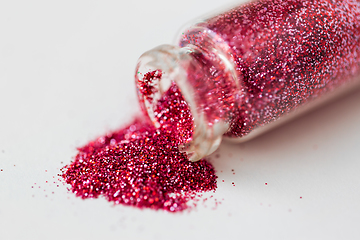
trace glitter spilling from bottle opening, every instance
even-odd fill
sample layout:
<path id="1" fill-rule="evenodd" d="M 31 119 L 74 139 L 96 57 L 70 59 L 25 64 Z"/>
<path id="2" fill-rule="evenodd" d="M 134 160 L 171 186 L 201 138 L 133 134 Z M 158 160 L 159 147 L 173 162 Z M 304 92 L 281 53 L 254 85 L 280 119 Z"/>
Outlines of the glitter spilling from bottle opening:
<path id="1" fill-rule="evenodd" d="M 222 51 L 228 55 L 238 77 L 239 95 L 233 94 L 234 85 L 225 80 L 228 74 L 216 65 L 212 61 L 205 61 L 208 55 L 194 55 L 201 67 L 190 68 L 188 74 L 191 83 L 198 92 L 195 99 L 210 122 L 223 118 L 230 118 L 230 127 L 226 135 L 232 137 L 243 137 L 258 127 L 268 124 L 316 98 L 334 90 L 347 83 L 360 72 L 360 8 L 357 0 L 332 1 L 324 0 L 259 0 L 240 6 L 201 22 L 184 34 L 182 42 L 204 49 L 212 47 L 197 29 L 202 28 L 212 33 L 228 47 Z M 187 208 L 187 202 L 198 192 L 216 189 L 216 178 L 213 167 L 204 160 L 194 163 L 189 162 L 185 154 L 180 152 L 178 146 L 188 142 L 193 133 L 192 116 L 178 89 L 173 84 L 154 110 L 156 120 L 161 126 L 156 130 L 149 121 L 142 118 L 135 121 L 127 127 L 100 138 L 79 149 L 74 162 L 64 168 L 63 177 L 77 196 L 84 198 L 93 198 L 103 196 L 110 201 L 128 205 L 173 211 L 179 211 Z M 145 74 L 143 81 L 139 83 L 140 93 L 147 96 L 148 101 L 157 93 L 154 82 L 161 80 L 161 69 Z M 209 69 L 209 74 L 204 74 Z"/>
<path id="2" fill-rule="evenodd" d="M 124 128 L 99 138 L 83 147 L 78 149 L 79 151 L 73 162 L 62 169 L 65 182 L 71 185 L 70 190 L 83 199 L 103 196 L 109 201 L 119 204 L 135 206 L 141 208 L 161 209 L 173 212 L 181 211 L 190 207 L 187 203 L 198 196 L 200 192 L 215 190 L 217 185 L 215 171 L 211 164 L 204 160 L 196 162 L 190 162 L 184 153 L 180 152 L 178 148 L 179 144 L 187 141 L 191 136 L 193 127 L 191 114 L 178 89 L 173 84 L 159 102 L 156 111 L 157 120 L 161 123 L 161 128 L 155 129 L 147 117 L 138 118 L 131 124 Z"/>

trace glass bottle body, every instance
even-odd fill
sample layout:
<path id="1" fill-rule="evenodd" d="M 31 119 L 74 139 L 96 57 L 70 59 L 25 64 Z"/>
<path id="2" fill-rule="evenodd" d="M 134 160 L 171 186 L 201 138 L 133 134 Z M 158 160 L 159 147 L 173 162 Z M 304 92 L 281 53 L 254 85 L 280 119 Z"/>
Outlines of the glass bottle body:
<path id="1" fill-rule="evenodd" d="M 331 93 L 340 92 L 356 83 L 355 79 L 360 69 L 360 7 L 358 2 L 353 0 L 336 1 L 316 0 L 261 0 L 240 6 L 196 24 L 183 33 L 179 42 L 179 47 L 172 48 L 170 58 L 164 62 L 173 61 L 171 67 L 164 67 L 162 63 L 150 68 L 157 68 L 169 73 L 168 82 L 174 81 L 179 87 L 193 114 L 195 128 L 193 137 L 184 150 L 192 153 L 192 159 L 196 160 L 214 151 L 220 143 L 222 135 L 239 140 L 248 138 L 276 123 L 295 116 L 295 112 L 302 112 L 329 97 Z M 150 51 L 150 55 L 158 54 L 155 61 L 163 62 L 170 54 L 159 54 L 159 49 Z M 140 58 L 137 72 L 148 71 L 149 66 Z M 151 114 L 152 103 L 148 103 L 147 110 Z M 140 93 L 141 102 L 146 102 Z M 160 93 L 166 91 L 165 85 Z"/>

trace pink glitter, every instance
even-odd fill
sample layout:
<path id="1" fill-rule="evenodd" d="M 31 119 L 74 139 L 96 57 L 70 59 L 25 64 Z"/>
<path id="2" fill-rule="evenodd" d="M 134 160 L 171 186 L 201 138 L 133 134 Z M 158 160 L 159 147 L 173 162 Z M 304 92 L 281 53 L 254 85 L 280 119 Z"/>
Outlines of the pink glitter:
<path id="1" fill-rule="evenodd" d="M 190 84 L 197 91 L 194 97 L 198 108 L 206 117 L 210 126 L 224 119 L 231 120 L 229 130 L 224 134 L 231 137 L 243 137 L 259 126 L 263 126 L 278 119 L 302 105 L 329 92 L 350 81 L 360 71 L 360 6 L 356 0 L 331 1 L 327 0 L 259 0 L 230 10 L 196 25 L 183 35 L 180 46 L 193 46 L 201 51 L 189 51 L 196 64 L 190 66 L 186 75 Z M 64 168 L 63 177 L 77 196 L 84 198 L 95 198 L 102 195 L 108 200 L 121 204 L 180 212 L 188 207 L 187 202 L 199 192 L 216 189 L 216 178 L 213 167 L 204 160 L 194 163 L 189 162 L 185 154 L 179 151 L 178 146 L 191 140 L 193 136 L 193 119 L 188 107 L 176 85 L 171 85 L 154 110 L 154 114 L 160 126 L 157 130 L 147 119 L 137 120 L 125 128 L 102 137 L 80 148 L 74 162 Z M 150 100 L 158 90 L 154 85 L 154 81 L 160 81 L 163 73 L 160 69 L 145 74 L 138 84 L 139 93 Z M 204 36 L 210 32 L 214 36 L 222 51 L 229 55 L 238 77 L 237 82 L 228 81 L 230 75 L 225 64 L 219 63 L 218 58 L 209 45 L 209 36 Z M 199 33 L 199 29 L 207 29 Z"/>
<path id="2" fill-rule="evenodd" d="M 308 102 L 320 96 L 337 88 L 342 84 L 348 82 L 359 73 L 360 65 L 360 9 L 359 2 L 355 0 L 332 1 L 326 0 L 259 0 L 232 9 L 198 24 L 183 35 L 181 46 L 192 44 L 204 49 L 210 43 L 205 36 L 210 30 L 214 34 L 227 46 L 224 50 L 230 55 L 237 72 L 242 92 L 239 97 L 230 129 L 225 135 L 232 137 L 241 137 L 249 133 L 258 126 L 262 126 L 276 120 L 287 113 Z M 214 96 L 219 99 L 215 108 L 222 109 L 231 109 L 233 103 L 223 101 L 219 95 L 219 88 L 215 88 Z M 208 29 L 205 33 L 199 33 L 197 27 Z M 227 86 L 222 86 L 224 93 L 230 92 Z M 199 92 L 199 98 L 205 97 Z"/>
<path id="3" fill-rule="evenodd" d="M 191 116 L 186 104 L 176 87 L 172 86 L 157 107 L 159 119 L 163 126 L 159 129 L 155 129 L 147 119 L 143 120 L 137 119 L 129 126 L 100 138 L 79 149 L 79 152 L 74 161 L 63 169 L 63 177 L 67 183 L 71 185 L 71 191 L 81 198 L 96 198 L 102 195 L 109 201 L 119 204 L 129 205 L 143 208 L 162 209 L 173 212 L 181 211 L 188 208 L 187 202 L 195 197 L 200 192 L 215 190 L 216 186 L 216 176 L 212 165 L 204 160 L 193 163 L 188 160 L 185 154 L 180 152 L 177 146 L 191 136 L 192 125 Z M 180 116 L 185 121 L 178 121 Z M 172 111 L 163 111 L 170 108 Z M 171 125 L 174 121 L 177 125 Z M 173 104 L 168 107 L 168 103 Z"/>

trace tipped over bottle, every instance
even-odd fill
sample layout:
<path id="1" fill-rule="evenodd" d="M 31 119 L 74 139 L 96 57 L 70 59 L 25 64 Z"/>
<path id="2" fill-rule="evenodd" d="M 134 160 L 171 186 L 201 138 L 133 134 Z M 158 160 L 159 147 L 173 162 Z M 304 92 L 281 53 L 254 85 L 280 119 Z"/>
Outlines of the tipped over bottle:
<path id="1" fill-rule="evenodd" d="M 157 104 L 172 85 L 176 85 L 187 103 L 192 115 L 193 125 L 193 134 L 181 147 L 189 156 L 190 160 L 195 161 L 215 151 L 220 144 L 223 136 L 240 141 L 245 140 L 307 110 L 332 97 L 358 84 L 357 78 L 360 68 L 360 6 L 357 1 L 349 0 L 331 2 L 323 0 L 260 0 L 236 7 L 225 12 L 207 19 L 188 28 L 181 36 L 177 46 L 163 45 L 146 52 L 141 56 L 137 65 L 135 78 L 138 90 L 139 100 L 143 109 L 149 116 L 155 126 L 160 128 L 161 124 L 154 110 Z"/>

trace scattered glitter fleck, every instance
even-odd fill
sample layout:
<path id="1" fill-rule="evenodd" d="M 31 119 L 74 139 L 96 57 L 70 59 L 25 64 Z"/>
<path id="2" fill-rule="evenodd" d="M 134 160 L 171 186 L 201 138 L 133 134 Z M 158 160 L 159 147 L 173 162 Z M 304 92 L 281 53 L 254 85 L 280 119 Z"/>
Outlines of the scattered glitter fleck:
<path id="1" fill-rule="evenodd" d="M 1 171 L 3 171 L 3 169 L 0 170 Z"/>
<path id="2" fill-rule="evenodd" d="M 302 199 L 302 196 L 300 196 L 300 199 Z"/>
<path id="3" fill-rule="evenodd" d="M 71 191 L 81 198 L 96 198 L 102 195 L 109 201 L 119 204 L 135 206 L 141 208 L 161 209 L 173 212 L 181 211 L 190 207 L 187 203 L 197 197 L 201 192 L 215 190 L 217 185 L 215 172 L 211 164 L 204 160 L 196 162 L 190 162 L 184 153 L 179 151 L 178 145 L 191 137 L 192 125 L 190 112 L 181 94 L 175 94 L 179 91 L 174 85 L 167 91 L 156 110 L 159 120 L 163 124 L 156 130 L 146 118 L 137 119 L 127 127 L 101 137 L 83 147 L 78 149 L 79 151 L 73 162 L 62 169 L 65 182 L 71 185 Z M 182 121 L 172 120 L 181 117 Z M 173 122 L 178 122 L 174 127 Z M 151 92 L 154 90 L 144 89 Z M 167 106 L 170 102 L 171 106 Z"/>
<path id="4" fill-rule="evenodd" d="M 268 185 L 267 181 L 265 184 L 266 185 Z"/>
<path id="5" fill-rule="evenodd" d="M 360 16 L 358 2 L 353 0 L 334 1 L 322 0 L 259 0 L 232 9 L 225 13 L 199 23 L 199 27 L 205 28 L 228 46 L 229 53 L 232 57 L 238 74 L 242 80 L 243 95 L 238 97 L 239 102 L 226 101 L 230 95 L 222 96 L 222 90 L 212 91 L 214 102 L 221 102 L 215 106 L 206 106 L 210 112 L 222 112 L 223 108 L 233 109 L 236 105 L 235 119 L 226 135 L 232 137 L 242 137 L 258 127 L 276 120 L 296 108 L 352 79 L 360 71 Z M 191 121 L 182 99 L 175 99 L 171 94 L 162 100 L 155 112 L 161 125 L 161 129 L 154 129 L 151 124 L 138 120 L 126 128 L 100 138 L 81 148 L 74 162 L 64 168 L 62 176 L 77 196 L 84 198 L 95 198 L 103 194 L 107 200 L 123 204 L 172 211 L 179 211 L 187 208 L 186 202 L 197 192 L 212 190 L 216 188 L 216 178 L 213 167 L 207 162 L 203 160 L 196 163 L 189 163 L 185 155 L 179 151 L 178 145 L 192 137 L 192 131 L 185 131 Z M 151 98 L 158 89 L 154 88 L 153 81 L 161 78 L 162 73 L 159 69 L 145 74 L 138 87 L 143 95 Z M 206 46 L 206 38 L 196 37 L 190 33 L 182 34 L 184 41 L 202 46 Z M 219 73 L 220 79 L 209 76 L 213 81 L 212 85 L 222 80 L 223 75 Z M 177 89 L 171 87 L 170 92 L 174 93 Z"/>

